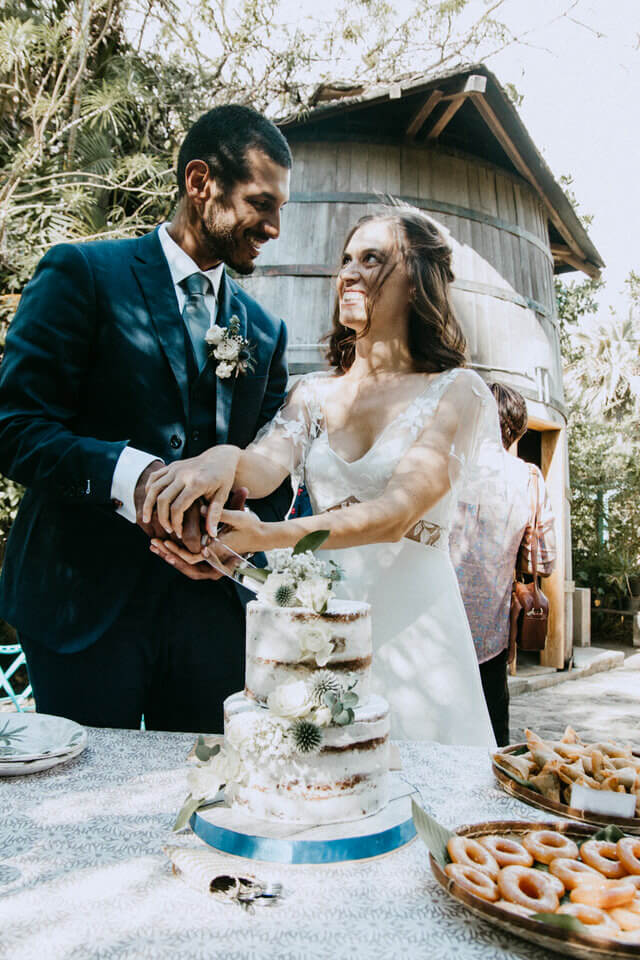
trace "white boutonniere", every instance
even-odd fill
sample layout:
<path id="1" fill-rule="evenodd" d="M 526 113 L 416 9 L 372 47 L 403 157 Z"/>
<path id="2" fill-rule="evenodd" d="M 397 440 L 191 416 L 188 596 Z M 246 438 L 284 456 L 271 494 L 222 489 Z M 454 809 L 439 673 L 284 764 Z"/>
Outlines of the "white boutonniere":
<path id="1" fill-rule="evenodd" d="M 233 314 L 226 328 L 212 323 L 205 335 L 205 339 L 209 347 L 209 356 L 216 361 L 216 374 L 219 378 L 224 379 L 243 374 L 256 367 L 252 356 L 252 347 L 249 340 L 240 335 L 240 322 L 237 316 Z"/>

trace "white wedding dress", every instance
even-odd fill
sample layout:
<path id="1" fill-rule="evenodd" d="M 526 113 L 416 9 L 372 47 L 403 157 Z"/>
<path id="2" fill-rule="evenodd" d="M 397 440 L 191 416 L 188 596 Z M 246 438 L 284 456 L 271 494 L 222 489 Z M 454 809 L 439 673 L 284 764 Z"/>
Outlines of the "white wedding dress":
<path id="1" fill-rule="evenodd" d="M 400 542 L 386 542 L 325 552 L 342 566 L 346 578 L 335 586 L 337 596 L 368 601 L 372 607 L 373 651 L 372 676 L 373 690 L 391 703 L 391 734 L 396 739 L 430 740 L 451 744 L 496 746 L 484 697 L 473 642 L 448 549 L 448 535 L 452 517 L 461 496 L 472 504 L 478 502 L 473 491 L 499 480 L 482 468 L 501 441 L 494 400 L 481 378 L 471 370 L 454 369 L 435 376 L 425 375 L 425 389 L 381 431 L 370 450 L 353 462 L 345 461 L 332 449 L 323 413 L 323 393 L 335 383 L 335 374 L 310 374 L 298 381 L 282 409 L 254 441 L 252 450 L 287 467 L 296 480 L 303 476 L 315 514 L 380 497 L 404 454 L 416 443 L 428 443 L 438 417 L 455 413 L 457 426 L 449 454 L 450 490 Z"/>

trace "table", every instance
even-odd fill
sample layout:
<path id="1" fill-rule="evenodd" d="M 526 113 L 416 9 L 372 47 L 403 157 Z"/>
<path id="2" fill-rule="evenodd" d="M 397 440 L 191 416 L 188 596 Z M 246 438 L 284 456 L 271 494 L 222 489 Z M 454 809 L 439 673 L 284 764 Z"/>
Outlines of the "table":
<path id="1" fill-rule="evenodd" d="M 506 957 L 546 960 L 549 954 L 471 917 L 442 891 L 430 873 L 426 849 L 420 840 L 387 857 L 365 863 L 328 866 L 252 865 L 260 880 L 280 879 L 286 895 L 278 905 L 249 914 L 234 904 L 222 904 L 188 886 L 173 873 L 162 849 L 167 843 L 207 849 L 193 834 L 171 834 L 171 826 L 187 792 L 185 757 L 195 738 L 190 734 L 89 729 L 88 749 L 77 759 L 40 774 L 0 780 L 0 957 L 12 960 L 116 960 L 177 960 L 396 960 L 400 958 L 502 960 Z M 420 790 L 424 808 L 448 827 L 491 819 L 549 819 L 549 815 L 525 806 L 496 787 L 486 749 L 408 742 L 399 744 L 403 765 L 402 775 Z M 228 858 L 230 873 L 243 862 Z"/>

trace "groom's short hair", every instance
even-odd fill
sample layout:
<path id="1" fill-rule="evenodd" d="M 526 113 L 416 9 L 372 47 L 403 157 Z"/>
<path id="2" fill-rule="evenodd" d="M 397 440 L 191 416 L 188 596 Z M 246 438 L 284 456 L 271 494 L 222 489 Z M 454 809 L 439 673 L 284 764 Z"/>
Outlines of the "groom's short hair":
<path id="1" fill-rule="evenodd" d="M 250 170 L 247 158 L 247 150 L 254 148 L 262 151 L 275 163 L 287 169 L 292 167 L 291 153 L 285 137 L 272 122 L 251 107 L 238 105 L 224 105 L 213 108 L 198 119 L 189 130 L 179 152 L 177 170 L 178 187 L 180 197 L 185 194 L 185 173 L 188 163 L 196 159 L 205 161 L 209 167 L 210 174 L 218 181 L 226 194 L 235 183 L 246 182 L 250 177 Z"/>

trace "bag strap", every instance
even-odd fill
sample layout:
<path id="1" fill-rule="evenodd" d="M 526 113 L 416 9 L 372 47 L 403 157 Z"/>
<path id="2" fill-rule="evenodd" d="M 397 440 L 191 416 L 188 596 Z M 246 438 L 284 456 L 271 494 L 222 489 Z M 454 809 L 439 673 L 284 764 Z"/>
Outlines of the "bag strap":
<path id="1" fill-rule="evenodd" d="M 532 569 L 534 592 L 534 601 L 537 606 L 541 606 L 537 568 L 537 559 L 539 546 L 538 525 L 540 505 L 539 500 L 538 476 L 537 471 L 533 465 L 529 464 L 529 468 L 530 476 L 533 482 L 533 487 L 535 498 L 535 506 L 533 512 L 533 521 L 530 525 L 531 569 Z"/>

